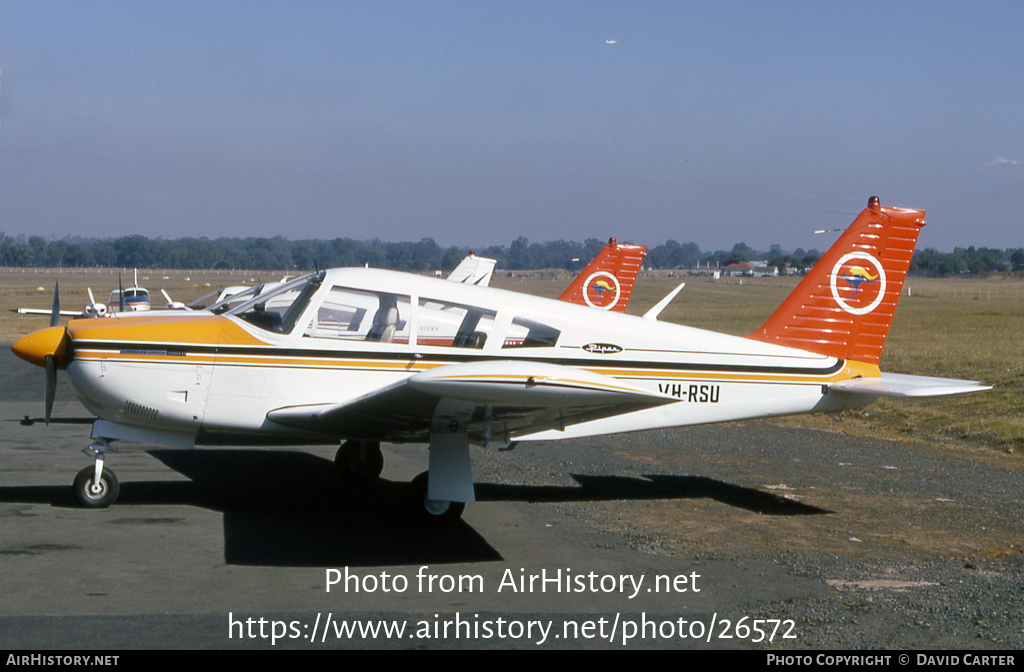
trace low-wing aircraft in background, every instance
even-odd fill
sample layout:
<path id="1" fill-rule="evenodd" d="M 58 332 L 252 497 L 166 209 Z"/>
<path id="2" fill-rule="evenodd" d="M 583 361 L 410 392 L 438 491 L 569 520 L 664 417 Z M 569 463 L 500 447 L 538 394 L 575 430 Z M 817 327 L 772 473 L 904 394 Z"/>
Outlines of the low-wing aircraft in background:
<path id="1" fill-rule="evenodd" d="M 107 308 L 107 313 L 145 312 L 151 309 L 150 296 L 148 290 L 138 285 L 138 272 L 136 267 L 134 271 L 134 285 L 126 289 L 122 287 L 119 274 L 119 288 L 111 292 Z M 94 300 L 90 289 L 90 300 Z M 165 296 L 170 302 L 170 297 L 166 297 L 166 292 Z"/>
<path id="2" fill-rule="evenodd" d="M 55 290 L 53 310 L 27 308 L 10 308 L 11 312 L 24 315 L 57 315 L 76 318 L 90 318 L 112 316 L 116 313 L 123 314 L 148 311 L 151 307 L 149 291 L 138 285 L 137 269 L 135 269 L 135 286 L 126 289 L 122 289 L 119 276 L 119 288 L 111 292 L 108 304 L 98 303 L 95 299 L 92 289 L 88 287 L 89 302 L 83 311 L 75 311 L 59 310 L 59 293 Z M 163 291 L 165 297 L 170 304 L 176 303 Z"/>
<path id="3" fill-rule="evenodd" d="M 57 370 L 64 369 L 76 396 L 95 417 L 89 454 L 96 460 L 75 478 L 75 494 L 85 506 L 106 507 L 118 497 L 118 482 L 105 463 L 105 453 L 116 439 L 191 449 L 199 445 L 294 445 L 342 442 L 335 459 L 339 474 L 349 480 L 376 480 L 384 466 L 380 442 L 429 444 L 428 468 L 410 487 L 415 515 L 436 525 L 454 522 L 474 496 L 469 446 L 508 448 L 514 442 L 588 436 L 807 412 L 835 412 L 868 404 L 881 395 L 915 397 L 964 393 L 986 388 L 977 382 L 881 373 L 878 362 L 924 218 L 924 211 L 881 206 L 875 197 L 763 326 L 745 338 L 606 311 L 502 290 L 377 269 L 330 269 L 292 280 L 220 315 L 182 313 L 176 317 L 73 321 L 26 335 L 11 347 L 19 357 L 46 369 L 45 417 L 50 415 Z"/>

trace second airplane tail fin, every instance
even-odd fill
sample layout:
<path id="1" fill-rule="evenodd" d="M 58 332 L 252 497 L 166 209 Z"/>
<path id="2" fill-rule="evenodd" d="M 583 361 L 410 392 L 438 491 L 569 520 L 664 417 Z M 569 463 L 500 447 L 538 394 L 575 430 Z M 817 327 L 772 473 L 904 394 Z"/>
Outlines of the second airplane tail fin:
<path id="1" fill-rule="evenodd" d="M 620 244 L 612 237 L 608 243 L 587 267 L 581 272 L 564 292 L 559 296 L 559 300 L 617 312 L 624 312 L 629 299 L 647 249 L 643 246 Z"/>
<path id="2" fill-rule="evenodd" d="M 495 259 L 476 256 L 474 252 L 470 252 L 450 274 L 447 280 L 475 285 L 488 286 L 496 263 Z"/>
<path id="3" fill-rule="evenodd" d="M 785 301 L 750 338 L 800 349 L 846 360 L 878 364 L 921 228 L 925 225 L 924 211 L 880 206 L 877 196 L 872 197 L 864 210 L 816 264 Z"/>

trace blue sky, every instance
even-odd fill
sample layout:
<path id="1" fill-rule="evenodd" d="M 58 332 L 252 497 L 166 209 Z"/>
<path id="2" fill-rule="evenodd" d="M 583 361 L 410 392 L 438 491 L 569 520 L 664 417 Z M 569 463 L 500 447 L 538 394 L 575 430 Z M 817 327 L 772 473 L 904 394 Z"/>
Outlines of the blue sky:
<path id="1" fill-rule="evenodd" d="M 834 238 L 811 233 L 847 225 L 873 194 L 885 204 L 926 209 L 930 215 L 918 247 L 1024 247 L 1024 48 L 1024 3 L 1016 2 L 434 2 L 21 1 L 0 0 L 0 232 L 48 236 L 267 236 L 409 240 L 431 237 L 443 245 L 507 244 L 521 235 L 535 241 L 615 237 L 653 246 L 671 238 L 715 251 L 742 241 L 755 248 L 826 248 Z"/>

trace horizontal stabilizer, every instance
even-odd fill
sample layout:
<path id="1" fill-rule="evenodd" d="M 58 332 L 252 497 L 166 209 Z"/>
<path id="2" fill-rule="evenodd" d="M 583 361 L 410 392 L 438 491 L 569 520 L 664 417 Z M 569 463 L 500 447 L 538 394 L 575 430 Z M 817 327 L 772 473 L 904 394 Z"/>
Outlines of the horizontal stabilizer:
<path id="1" fill-rule="evenodd" d="M 840 381 L 830 385 L 830 391 L 896 397 L 927 397 L 953 395 L 992 389 L 976 381 L 899 374 L 883 373 L 881 377 L 857 378 Z"/>
<path id="2" fill-rule="evenodd" d="M 660 301 L 645 313 L 643 315 L 644 318 L 656 321 L 658 317 L 663 310 L 685 286 L 686 282 L 679 284 Z"/>

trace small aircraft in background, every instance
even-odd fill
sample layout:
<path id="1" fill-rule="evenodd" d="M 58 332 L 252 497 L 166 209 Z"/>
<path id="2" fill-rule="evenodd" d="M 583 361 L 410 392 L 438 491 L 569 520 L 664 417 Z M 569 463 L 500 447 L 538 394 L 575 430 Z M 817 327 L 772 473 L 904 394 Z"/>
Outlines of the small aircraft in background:
<path id="1" fill-rule="evenodd" d="M 141 312 L 151 310 L 150 297 L 148 290 L 138 285 L 137 268 L 134 272 L 135 285 L 127 289 L 121 288 L 119 276 L 119 288 L 111 292 L 108 304 L 98 303 L 95 298 L 91 287 L 87 288 L 90 301 L 83 311 L 75 311 L 59 310 L 59 282 L 55 285 L 54 306 L 51 310 L 27 308 L 10 308 L 11 312 L 24 315 L 51 315 L 55 312 L 61 316 L 76 318 L 91 318 L 112 316 L 116 313 Z M 169 304 L 175 304 L 168 295 L 163 293 Z"/>
<path id="2" fill-rule="evenodd" d="M 881 206 L 875 197 L 761 328 L 745 338 L 657 321 L 657 313 L 637 317 L 498 289 L 378 269 L 350 268 L 321 271 L 286 282 L 220 314 L 181 312 L 174 316 L 120 320 L 76 320 L 29 334 L 11 346 L 16 356 L 45 369 L 44 416 L 49 421 L 58 370 L 64 370 L 77 397 L 95 418 L 87 454 L 96 461 L 77 475 L 74 486 L 79 502 L 88 507 L 107 507 L 118 497 L 118 480 L 105 465 L 106 453 L 117 440 L 186 448 L 202 445 L 297 445 L 341 442 L 335 460 L 339 475 L 347 481 L 374 481 L 384 468 L 380 442 L 429 444 L 428 470 L 412 481 L 411 512 L 429 524 L 452 524 L 474 498 L 470 445 L 506 449 L 521 441 L 551 440 L 810 412 L 835 412 L 868 404 L 880 396 L 922 397 L 988 390 L 977 382 L 880 372 L 878 363 L 924 219 L 924 211 Z M 851 287 L 848 277 L 877 277 L 879 281 Z"/>
<path id="3" fill-rule="evenodd" d="M 151 307 L 149 291 L 141 287 L 135 286 L 121 290 L 122 289 L 115 290 L 111 292 L 108 304 L 108 313 L 140 312 L 149 311 Z M 166 298 L 170 301 L 169 297 Z"/>
<path id="4" fill-rule="evenodd" d="M 134 271 L 134 285 L 126 289 L 121 286 L 121 280 L 119 274 L 119 288 L 111 292 L 107 306 L 107 314 L 149 311 L 151 307 L 149 291 L 138 284 L 138 272 L 137 267 Z M 165 296 L 170 303 L 170 298 L 164 292 Z M 92 294 L 90 288 L 90 300 L 92 300 Z"/>

